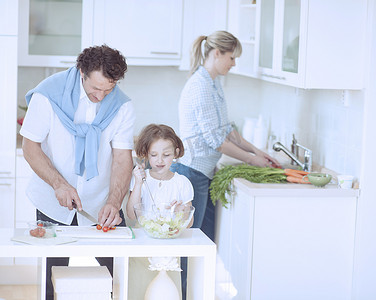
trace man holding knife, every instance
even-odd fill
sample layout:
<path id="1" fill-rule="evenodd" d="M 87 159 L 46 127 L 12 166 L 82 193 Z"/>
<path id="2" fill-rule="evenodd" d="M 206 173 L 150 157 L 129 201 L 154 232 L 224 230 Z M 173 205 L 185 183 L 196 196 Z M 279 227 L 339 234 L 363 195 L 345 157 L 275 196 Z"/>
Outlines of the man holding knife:
<path id="1" fill-rule="evenodd" d="M 125 59 L 119 51 L 104 45 L 84 49 L 78 57 L 76 66 L 50 76 L 26 94 L 28 109 L 20 133 L 23 137 L 23 150 L 25 158 L 35 172 L 26 191 L 28 197 L 37 209 L 37 219 L 65 225 L 92 225 L 91 221 L 75 211 L 83 209 L 96 218 L 101 226 L 109 228 L 116 225 L 125 225 L 124 215 L 121 209 L 123 200 L 129 186 L 133 164 L 131 152 L 133 147 L 133 126 L 135 117 L 132 102 L 117 86 L 117 82 L 124 77 L 127 67 Z M 48 258 L 47 263 L 47 299 L 53 299 L 53 290 L 50 278 L 50 269 L 52 265 L 68 265 L 68 258 Z M 112 274 L 112 258 L 96 258 L 102 265 L 106 265 Z"/>

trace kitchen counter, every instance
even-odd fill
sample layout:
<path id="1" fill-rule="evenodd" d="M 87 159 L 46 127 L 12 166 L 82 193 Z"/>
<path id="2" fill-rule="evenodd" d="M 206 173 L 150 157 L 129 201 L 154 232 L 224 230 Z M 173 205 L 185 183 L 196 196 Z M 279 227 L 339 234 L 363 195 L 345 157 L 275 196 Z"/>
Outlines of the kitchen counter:
<path id="1" fill-rule="evenodd" d="M 247 192 L 251 196 L 272 196 L 270 197 L 277 196 L 282 197 L 286 196 L 305 197 L 358 197 L 360 192 L 359 189 L 344 189 L 338 188 L 337 184 L 329 184 L 322 188 L 314 186 L 310 184 L 300 184 L 288 183 L 274 184 L 264 183 L 266 184 L 258 183 L 254 183 L 244 179 L 240 178 L 234 179 L 234 183 L 238 188 L 243 190 Z"/>
<path id="2" fill-rule="evenodd" d="M 331 182 L 324 187 L 316 187 L 310 184 L 280 183 L 281 184 L 259 183 L 254 183 L 241 178 L 234 179 L 233 183 L 240 189 L 244 190 L 251 196 L 277 196 L 316 197 L 358 197 L 360 193 L 360 190 L 355 188 L 351 189 L 342 189 L 337 186 L 337 173 L 331 170 L 321 166 L 313 165 L 313 172 L 321 172 L 331 174 L 333 178 Z M 235 165 L 242 164 L 241 161 L 230 157 L 226 155 L 223 155 L 217 164 L 217 170 L 228 165 Z M 286 168 L 291 168 L 290 159 L 281 153 L 275 153 L 276 159 Z M 359 184 L 354 183 L 354 187 Z"/>
<path id="3" fill-rule="evenodd" d="M 128 288 L 128 257 L 172 256 L 187 256 L 189 265 L 188 274 L 188 287 L 189 299 L 214 300 L 215 269 L 216 263 L 216 245 L 199 229 L 187 229 L 177 239 L 152 239 L 147 236 L 141 228 L 133 229 L 136 237 L 135 239 L 80 239 L 76 242 L 64 244 L 47 246 L 45 245 L 32 245 L 11 241 L 11 238 L 16 235 L 22 235 L 26 229 L 6 229 L 0 228 L 0 257 L 39 257 L 38 267 L 41 275 L 39 279 L 39 299 L 44 299 L 46 272 L 45 274 L 46 257 L 77 256 L 87 256 L 114 257 L 114 284 L 113 288 L 114 299 L 127 300 Z"/>
<path id="4" fill-rule="evenodd" d="M 237 299 L 266 300 L 270 299 L 309 300 L 330 300 L 335 299 L 350 300 L 352 291 L 354 247 L 359 189 L 340 189 L 334 182 L 321 188 L 308 184 L 283 183 L 277 184 L 255 183 L 239 178 L 234 178 L 232 186 L 232 194 L 226 199 L 230 202 L 227 209 L 217 202 L 216 209 L 216 239 L 218 258 L 223 264 L 225 277 L 216 285 L 224 290 L 218 300 L 227 300 L 234 299 L 225 292 L 232 289 L 237 290 Z M 319 169 L 315 166 L 314 171 L 331 172 L 323 168 Z M 219 166 L 223 167 L 223 159 Z M 230 162 L 225 158 L 225 164 Z"/>

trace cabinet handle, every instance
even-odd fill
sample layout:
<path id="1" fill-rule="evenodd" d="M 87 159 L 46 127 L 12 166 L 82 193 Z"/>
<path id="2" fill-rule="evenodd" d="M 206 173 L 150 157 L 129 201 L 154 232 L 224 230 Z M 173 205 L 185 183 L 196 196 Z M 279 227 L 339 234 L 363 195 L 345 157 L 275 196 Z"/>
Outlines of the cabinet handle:
<path id="1" fill-rule="evenodd" d="M 261 76 L 267 77 L 275 79 L 284 80 L 286 80 L 286 78 L 284 77 L 273 75 L 268 74 L 264 73 L 261 73 Z"/>
<path id="2" fill-rule="evenodd" d="M 60 63 L 67 64 L 74 64 L 77 62 L 73 61 L 60 61 Z"/>
<path id="3" fill-rule="evenodd" d="M 168 55 L 177 55 L 180 53 L 176 52 L 164 52 L 154 51 L 149 52 L 152 54 Z"/>
<path id="4" fill-rule="evenodd" d="M 0 171 L 0 174 L 11 174 L 11 172 L 9 171 Z"/>
<path id="5" fill-rule="evenodd" d="M 0 186 L 11 186 L 11 184 L 9 183 L 1 183 L 0 181 Z"/>

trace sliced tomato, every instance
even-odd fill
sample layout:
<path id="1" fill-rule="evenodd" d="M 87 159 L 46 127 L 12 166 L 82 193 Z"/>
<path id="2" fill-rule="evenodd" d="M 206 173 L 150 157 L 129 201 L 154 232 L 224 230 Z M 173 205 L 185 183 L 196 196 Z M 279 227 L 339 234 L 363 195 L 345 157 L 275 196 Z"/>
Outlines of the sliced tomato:
<path id="1" fill-rule="evenodd" d="M 107 227 L 103 227 L 102 231 L 103 229 L 103 232 L 106 232 L 110 229 Z"/>
<path id="2" fill-rule="evenodd" d="M 96 225 L 97 230 L 101 230 L 102 228 L 103 227 L 99 224 Z"/>

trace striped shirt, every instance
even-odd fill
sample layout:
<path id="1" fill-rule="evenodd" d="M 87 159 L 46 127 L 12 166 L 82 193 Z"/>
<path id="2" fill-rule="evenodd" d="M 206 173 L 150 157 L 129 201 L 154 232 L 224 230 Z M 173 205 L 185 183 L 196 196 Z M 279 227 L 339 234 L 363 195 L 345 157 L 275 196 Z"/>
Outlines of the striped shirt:
<path id="1" fill-rule="evenodd" d="M 228 121 L 226 104 L 223 91 L 218 76 L 214 81 L 207 70 L 201 65 L 187 82 L 181 94 L 179 105 L 179 122 L 180 136 L 184 144 L 185 153 L 179 162 L 196 170 L 199 171 L 212 180 L 215 167 L 222 154 L 216 149 L 222 145 L 226 137 L 233 129 Z"/>

